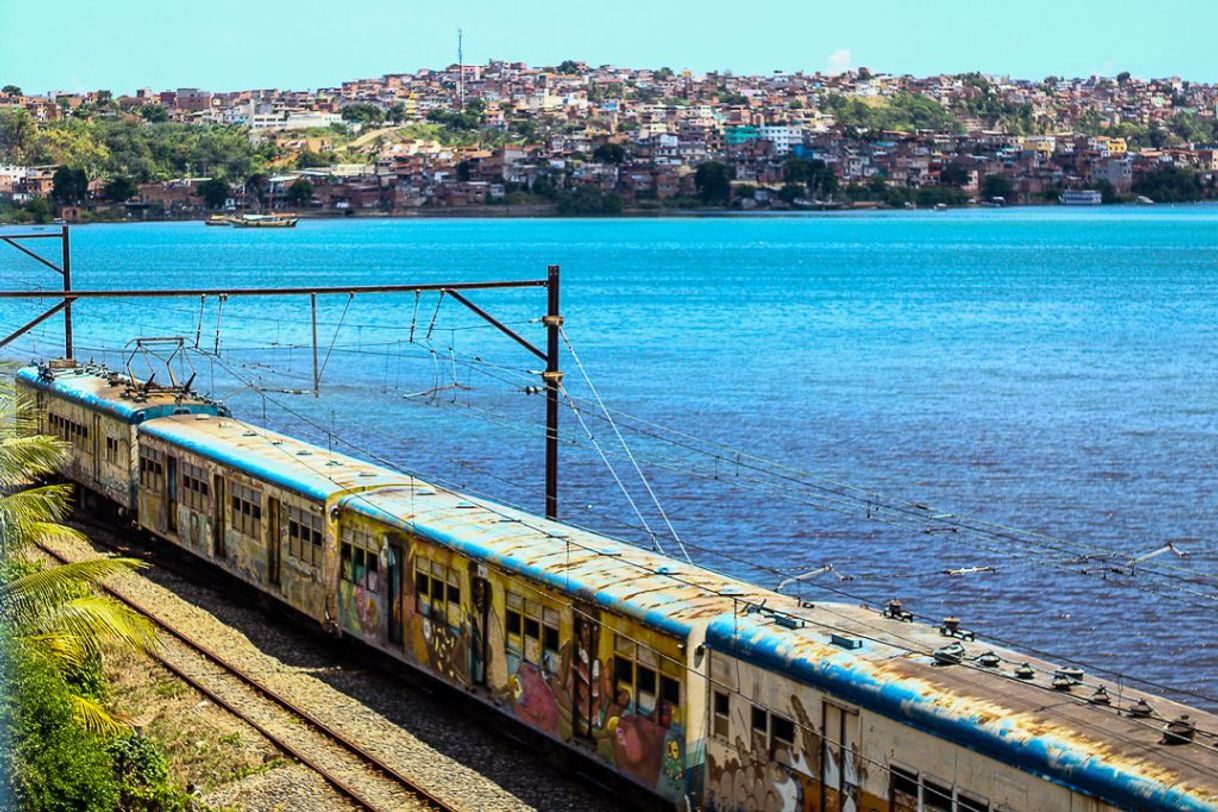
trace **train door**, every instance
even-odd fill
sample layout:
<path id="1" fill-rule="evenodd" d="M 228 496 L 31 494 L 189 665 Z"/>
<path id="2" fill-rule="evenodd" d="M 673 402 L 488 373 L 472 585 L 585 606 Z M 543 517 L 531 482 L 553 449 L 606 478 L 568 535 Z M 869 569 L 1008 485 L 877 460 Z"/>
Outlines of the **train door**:
<path id="1" fill-rule="evenodd" d="M 822 706 L 824 753 L 822 772 L 822 807 L 825 812 L 858 812 L 858 790 L 859 778 L 857 770 L 856 756 L 859 750 L 859 713 L 825 702 Z"/>
<path id="2" fill-rule="evenodd" d="M 267 546 L 267 562 L 268 580 L 271 585 L 279 586 L 281 579 L 281 557 L 282 553 L 281 522 L 281 503 L 277 497 L 268 496 Z"/>
<path id="3" fill-rule="evenodd" d="M 474 613 L 474 624 L 471 642 L 471 680 L 474 684 L 485 686 L 487 682 L 488 660 L 488 644 L 491 596 L 491 585 L 486 578 L 474 573 L 471 577 L 471 590 Z"/>
<path id="4" fill-rule="evenodd" d="M 178 529 L 178 471 L 177 458 L 173 456 L 166 456 L 166 492 L 165 506 L 166 514 L 166 525 L 168 532 L 176 534 Z"/>
<path id="5" fill-rule="evenodd" d="M 403 557 L 401 544 L 396 541 L 390 541 L 388 547 L 388 583 L 387 588 L 388 610 L 388 639 L 391 644 L 401 645 L 403 641 L 402 604 L 402 589 Z"/>
<path id="6" fill-rule="evenodd" d="M 221 474 L 215 474 L 213 482 L 213 517 L 212 521 L 213 539 L 213 557 L 220 559 L 226 558 L 225 529 L 226 494 L 225 479 Z"/>
<path id="7" fill-rule="evenodd" d="M 99 414 L 94 414 L 92 424 L 92 452 L 93 456 L 92 465 L 92 475 L 94 483 L 100 484 L 101 480 L 100 464 L 102 459 L 101 455 L 103 451 L 101 447 L 102 432 L 101 427 L 101 418 Z"/>
<path id="8" fill-rule="evenodd" d="M 611 697 L 599 697 L 601 678 L 601 665 L 598 657 L 600 625 L 587 609 L 577 605 L 574 610 L 574 639 L 572 669 L 572 680 L 573 732 L 578 739 L 593 740 L 600 702 L 613 701 Z"/>

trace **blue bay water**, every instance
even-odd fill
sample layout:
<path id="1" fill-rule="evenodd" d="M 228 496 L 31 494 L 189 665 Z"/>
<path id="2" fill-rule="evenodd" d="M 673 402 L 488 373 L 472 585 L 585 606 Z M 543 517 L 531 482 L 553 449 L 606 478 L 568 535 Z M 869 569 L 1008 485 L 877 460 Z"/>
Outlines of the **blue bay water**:
<path id="1" fill-rule="evenodd" d="M 562 266 L 563 311 L 570 340 L 609 406 L 665 427 L 861 488 L 882 503 L 900 498 L 1062 539 L 1070 550 L 1088 546 L 1139 555 L 1175 539 L 1191 558 L 1159 557 L 1149 564 L 1215 574 L 1216 316 L 1218 312 L 1218 207 L 1000 210 L 638 220 L 306 220 L 294 231 L 231 230 L 184 223 L 85 226 L 71 231 L 77 288 L 376 284 L 543 277 L 548 263 Z M 629 431 L 631 446 L 695 561 L 767 584 L 830 562 L 847 581 L 825 573 L 800 585 L 804 597 L 827 599 L 826 586 L 878 604 L 893 596 L 927 617 L 958 615 L 965 626 L 1133 676 L 1218 696 L 1218 659 L 1206 597 L 1214 588 L 1138 576 L 1129 584 L 1044 559 L 1050 538 L 1027 549 L 1005 539 L 936 531 L 933 520 L 893 526 L 790 480 L 762 478 L 725 450 L 720 461 Z M 277 391 L 311 387 L 308 300 L 228 300 L 219 317 L 220 357 L 195 357 L 201 387 L 227 399 L 240 415 L 541 512 L 543 400 L 524 392 L 541 363 L 450 300 L 406 295 L 322 299 L 319 332 L 325 368 L 320 399 Z M 217 302 L 199 300 L 82 302 L 76 306 L 77 355 L 122 364 L 124 344 L 137 335 L 185 335 L 212 350 L 217 334 Z M 572 521 L 636 538 L 637 520 L 571 412 L 563 411 L 562 514 Z M 471 297 L 540 345 L 543 291 L 476 291 Z M 652 528 L 664 526 L 603 421 L 587 418 Z M 57 278 L 14 251 L 2 251 L 3 287 L 56 286 Z M 58 320 L 13 346 L 21 359 L 57 351 Z M 38 311 L 30 304 L 0 306 L 4 327 L 15 327 Z M 573 397 L 590 394 L 571 356 L 562 360 Z M 942 570 L 982 566 L 997 570 L 950 578 Z"/>

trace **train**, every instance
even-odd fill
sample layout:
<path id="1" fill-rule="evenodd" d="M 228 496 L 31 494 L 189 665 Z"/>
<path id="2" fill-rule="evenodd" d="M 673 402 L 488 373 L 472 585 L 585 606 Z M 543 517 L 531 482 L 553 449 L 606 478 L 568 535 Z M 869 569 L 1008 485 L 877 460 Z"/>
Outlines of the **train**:
<path id="1" fill-rule="evenodd" d="M 235 418 L 222 403 L 180 387 L 164 387 L 95 365 L 59 360 L 24 367 L 15 374 L 27 431 L 56 434 L 71 446 L 62 474 L 77 484 L 85 508 L 117 512 L 162 543 L 175 546 L 333 632 L 384 653 L 464 692 L 489 714 L 506 714 L 560 746 L 602 765 L 664 809 L 815 812 L 1218 810 L 1218 719 L 1214 714 L 984 641 L 950 618 L 938 626 L 917 621 L 895 601 L 883 607 L 803 600 L 633 545 L 454 490 Z"/>

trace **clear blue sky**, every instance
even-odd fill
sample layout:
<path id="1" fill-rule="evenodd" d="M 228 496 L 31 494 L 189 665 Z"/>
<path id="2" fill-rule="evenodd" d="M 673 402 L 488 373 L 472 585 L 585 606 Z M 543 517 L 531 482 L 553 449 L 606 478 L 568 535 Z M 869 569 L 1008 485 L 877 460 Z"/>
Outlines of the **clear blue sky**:
<path id="1" fill-rule="evenodd" d="M 15 83 L 29 92 L 107 88 L 121 94 L 147 85 L 159 90 L 191 85 L 223 91 L 255 87 L 306 88 L 339 84 L 342 80 L 448 64 L 456 60 L 456 28 L 464 28 L 466 62 L 500 58 L 552 65 L 566 58 L 619 65 L 731 70 L 740 73 L 867 66 L 875 70 L 922 74 L 979 70 L 1022 77 L 1110 75 L 1125 69 L 1139 76 L 1176 76 L 1201 81 L 1218 81 L 1218 61 L 1213 57 L 1218 8 L 1216 0 L 1184 0 L 1160 5 L 1122 0 L 1018 0 L 1001 4 L 984 0 L 759 0 L 602 0 L 592 3 L 521 0 L 290 0 L 0 0 L 0 83 Z"/>

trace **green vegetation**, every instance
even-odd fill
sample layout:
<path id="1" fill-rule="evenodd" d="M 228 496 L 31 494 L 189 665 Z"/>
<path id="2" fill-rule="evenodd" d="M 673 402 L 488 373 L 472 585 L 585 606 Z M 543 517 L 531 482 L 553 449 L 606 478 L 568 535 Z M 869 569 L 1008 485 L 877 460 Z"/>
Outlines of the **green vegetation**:
<path id="1" fill-rule="evenodd" d="M 621 198 L 617 195 L 592 186 L 581 186 L 573 190 L 560 192 L 556 197 L 558 213 L 564 216 L 586 216 L 619 214 L 623 206 Z"/>
<path id="2" fill-rule="evenodd" d="M 722 162 L 710 161 L 699 165 L 695 173 L 695 187 L 702 202 L 707 204 L 726 205 L 729 200 L 731 191 L 732 169 Z"/>
<path id="3" fill-rule="evenodd" d="M 38 128 L 25 110 L 20 108 L 0 108 L 0 161 L 21 164 L 56 164 L 82 169 L 89 177 L 106 178 L 123 175 L 140 182 L 181 177 L 187 174 L 221 176 L 236 181 L 259 169 L 276 156 L 274 145 L 254 148 L 244 128 L 216 125 L 190 125 L 171 122 L 157 123 L 133 117 L 96 117 L 89 119 L 74 117 Z"/>
<path id="4" fill-rule="evenodd" d="M 52 179 L 53 187 L 51 195 L 54 200 L 62 204 L 78 204 L 86 198 L 88 191 L 88 177 L 83 169 L 66 166 L 60 166 L 55 172 Z"/>
<path id="5" fill-rule="evenodd" d="M 102 196 L 107 200 L 114 203 L 121 203 L 135 196 L 139 191 L 138 186 L 132 178 L 124 175 L 116 175 L 103 185 Z"/>
<path id="6" fill-rule="evenodd" d="M 982 181 L 981 186 L 981 196 L 986 199 L 990 199 L 1000 197 L 1007 199 L 1011 197 L 1013 190 L 1012 184 L 1008 178 L 1000 175 L 986 175 Z"/>
<path id="7" fill-rule="evenodd" d="M 789 158 L 784 167 L 784 175 L 788 183 L 802 184 L 813 199 L 819 200 L 832 198 L 837 191 L 839 184 L 836 176 L 823 160 L 818 159 L 806 160 L 798 158 Z"/>
<path id="8" fill-rule="evenodd" d="M 301 207 L 311 205 L 314 192 L 314 186 L 309 180 L 301 179 L 292 184 L 288 189 L 286 195 L 287 202 L 294 207 Z"/>
<path id="9" fill-rule="evenodd" d="M 363 102 L 344 106 L 341 111 L 341 116 L 343 120 L 358 124 L 378 124 L 385 120 L 385 112 L 379 107 L 370 103 Z"/>
<path id="10" fill-rule="evenodd" d="M 231 194 L 230 185 L 225 181 L 213 178 L 198 184 L 196 192 L 209 208 L 218 208 L 224 204 Z"/>
<path id="11" fill-rule="evenodd" d="M 1168 166 L 1147 175 L 1133 186 L 1133 192 L 1148 197 L 1156 202 L 1189 202 L 1201 200 L 1204 196 L 1204 190 L 1196 173 L 1173 166 Z"/>
<path id="12" fill-rule="evenodd" d="M 865 100 L 859 97 L 834 94 L 828 95 L 827 106 L 841 126 L 861 131 L 895 131 L 910 132 L 923 129 L 942 131 L 954 130 L 957 126 L 948 111 L 935 101 L 921 95 L 902 92 L 883 100 Z"/>
<path id="13" fill-rule="evenodd" d="M 592 153 L 592 160 L 603 163 L 620 164 L 624 162 L 626 158 L 626 150 L 621 144 L 611 143 L 605 143 L 597 146 Z"/>

